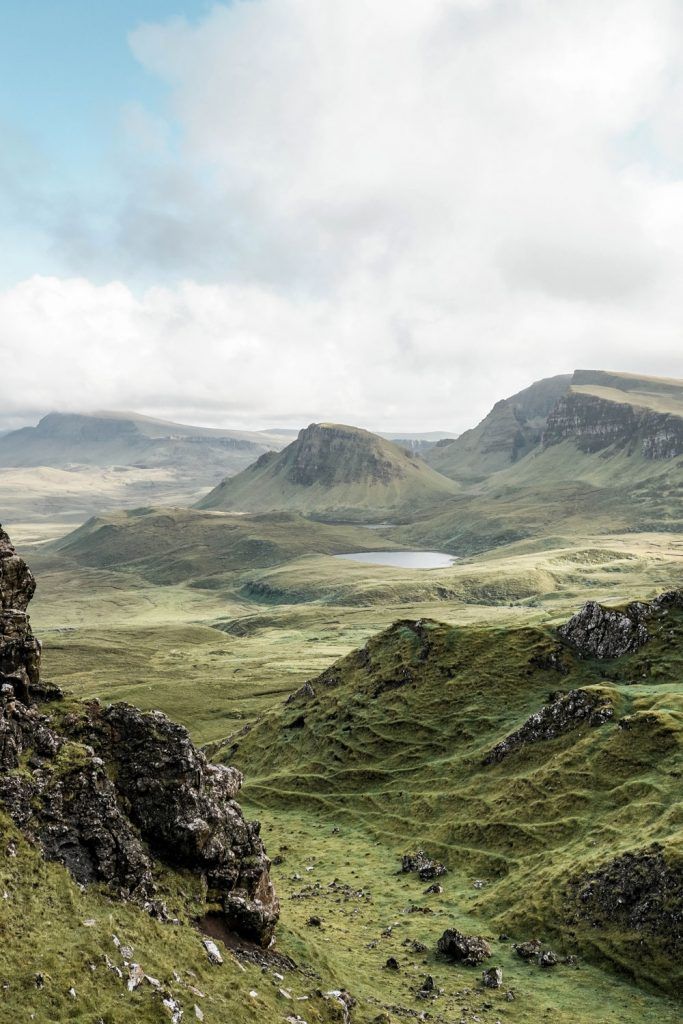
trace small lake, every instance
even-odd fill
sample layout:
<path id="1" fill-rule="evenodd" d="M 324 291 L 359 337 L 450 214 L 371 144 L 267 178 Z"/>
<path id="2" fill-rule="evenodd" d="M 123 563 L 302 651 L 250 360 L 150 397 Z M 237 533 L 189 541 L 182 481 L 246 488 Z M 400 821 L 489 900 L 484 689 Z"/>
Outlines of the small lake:
<path id="1" fill-rule="evenodd" d="M 453 556 L 446 553 L 431 551 L 372 551 L 335 555 L 336 558 L 357 562 L 411 569 L 431 569 L 446 568 L 452 566 L 457 559 Z"/>

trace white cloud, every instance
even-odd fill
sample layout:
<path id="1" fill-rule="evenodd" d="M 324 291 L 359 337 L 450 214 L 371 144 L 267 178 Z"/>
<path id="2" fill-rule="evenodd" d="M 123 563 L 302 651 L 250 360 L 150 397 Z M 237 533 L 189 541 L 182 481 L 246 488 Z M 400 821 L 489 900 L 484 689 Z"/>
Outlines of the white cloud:
<path id="1" fill-rule="evenodd" d="M 181 20 L 139 28 L 130 39 L 133 52 L 149 71 L 169 84 L 173 116 L 168 126 L 133 106 L 126 110 L 128 197 L 87 245 L 88 224 L 63 237 L 80 277 L 29 280 L 0 296 L 2 343 L 14 351 L 12 389 L 2 382 L 5 410 L 69 407 L 123 405 L 218 423 L 333 418 L 379 426 L 465 428 L 495 400 L 540 376 L 583 364 L 683 376 L 680 340 L 683 200 L 679 141 L 670 139 L 679 120 L 681 17 L 676 0 L 573 1 L 529 0 L 240 0 L 228 7 L 217 6 L 195 26 Z M 85 279 L 90 268 L 115 270 L 120 282 L 103 287 Z"/>

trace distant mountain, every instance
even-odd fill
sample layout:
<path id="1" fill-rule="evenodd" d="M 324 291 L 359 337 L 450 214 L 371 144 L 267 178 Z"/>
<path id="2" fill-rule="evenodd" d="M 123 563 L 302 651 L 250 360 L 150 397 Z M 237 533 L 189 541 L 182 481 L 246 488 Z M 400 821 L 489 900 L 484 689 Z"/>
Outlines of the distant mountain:
<path id="1" fill-rule="evenodd" d="M 482 424 L 456 442 L 442 450 L 450 455 L 448 470 L 470 484 L 435 514 L 391 534 L 396 541 L 438 547 L 456 554 L 472 553 L 523 540 L 543 544 L 543 537 L 569 541 L 573 536 L 625 532 L 683 532 L 683 381 L 601 371 L 577 370 L 565 389 L 545 415 L 543 428 L 535 427 L 536 443 L 523 457 L 513 460 L 509 446 L 510 431 L 499 430 L 500 445 L 485 445 L 497 425 L 510 424 L 510 411 L 519 395 L 497 404 Z M 519 394 L 527 397 L 538 386 L 543 393 L 550 382 L 543 381 Z"/>
<path id="2" fill-rule="evenodd" d="M 509 398 L 498 401 L 484 419 L 476 426 L 449 443 L 438 443 L 424 456 L 431 466 L 445 475 L 457 480 L 470 483 L 478 481 L 519 461 L 540 442 L 547 418 L 561 396 L 566 394 L 572 379 L 571 375 L 561 375 L 541 380 Z"/>
<path id="3" fill-rule="evenodd" d="M 429 467 L 421 459 L 389 441 L 362 429 L 342 425 L 321 423 L 313 424 L 300 432 L 296 440 L 279 453 L 267 453 L 238 476 L 224 481 L 197 504 L 199 508 L 249 512 L 282 509 L 296 510 L 322 518 L 344 519 L 362 521 L 429 507 L 457 492 L 458 486 Z"/>
<path id="4" fill-rule="evenodd" d="M 176 469 L 183 467 L 194 475 L 239 470 L 268 449 L 284 447 L 289 438 L 281 435 L 190 426 L 151 418 L 134 413 L 105 411 L 91 414 L 51 413 L 42 418 L 36 426 L 19 429 L 0 437 L 0 467 L 41 466 L 63 468 L 77 464 L 104 467 L 116 465 L 144 468 L 168 467 Z"/>

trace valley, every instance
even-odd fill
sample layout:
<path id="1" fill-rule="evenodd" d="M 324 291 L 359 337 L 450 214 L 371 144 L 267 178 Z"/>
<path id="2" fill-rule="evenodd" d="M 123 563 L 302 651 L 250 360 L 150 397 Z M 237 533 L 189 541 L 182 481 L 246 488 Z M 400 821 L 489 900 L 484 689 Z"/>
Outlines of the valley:
<path id="1" fill-rule="evenodd" d="M 321 423 L 198 491 L 197 478 L 182 480 L 182 491 L 154 490 L 141 506 L 101 490 L 91 511 L 56 479 L 57 505 L 41 507 L 35 493 L 2 507 L 4 525 L 39 581 L 30 618 L 42 645 L 42 678 L 65 689 L 68 701 L 128 702 L 144 711 L 158 709 L 183 726 L 213 764 L 237 767 L 246 777 L 239 797 L 247 818 L 258 817 L 282 907 L 275 949 L 301 966 L 285 971 L 228 954 L 222 969 L 207 964 L 193 924 L 206 900 L 199 880 L 168 865 L 159 867 L 159 886 L 176 907 L 177 925 L 164 925 L 92 886 L 82 893 L 59 865 L 45 862 L 12 825 L 21 856 L 2 866 L 4 885 L 32 909 L 31 878 L 49 893 L 55 939 L 30 908 L 32 941 L 45 949 L 41 971 L 53 981 L 39 992 L 19 965 L 25 953 L 17 921 L 5 926 L 16 944 L 15 965 L 38 1022 L 68 1011 L 67 975 L 80 995 L 76 1019 L 91 1022 L 97 987 L 106 993 L 105 1021 L 162 1019 L 154 991 L 125 988 L 110 969 L 88 972 L 85 956 L 113 957 L 110 933 L 120 934 L 192 1017 L 195 998 L 207 1022 L 304 1020 L 391 1024 L 410 1018 L 449 1022 L 672 1022 L 680 1020 L 683 827 L 680 819 L 683 617 L 679 601 L 641 613 L 649 636 L 642 646 L 602 659 L 556 633 L 588 601 L 621 610 L 683 587 L 683 383 L 579 370 L 541 383 L 497 404 L 479 427 L 419 455 L 365 431 Z M 435 947 L 448 927 L 485 938 L 493 953 L 481 969 L 448 961 Z M 448 868 L 432 894 L 415 874 L 401 872 L 401 857 L 420 848 Z M 546 971 L 513 947 L 537 938 L 562 961 Z M 374 557 L 405 561 L 412 552 L 441 554 L 437 568 L 374 563 Z M 15 472 L 68 474 L 69 469 L 6 466 L 8 492 L 18 493 Z M 539 714 L 561 724 L 539 740 L 530 725 Z M 501 988 L 482 987 L 481 970 L 501 966 Z M 572 720 L 561 700 L 578 693 L 579 718 Z M 507 739 L 511 750 L 486 765 L 486 758 Z M 588 721 L 594 707 L 610 709 L 603 722 Z M 628 889 L 629 856 L 641 882 Z M 69 934 L 72 918 L 96 922 Z M 353 1008 L 330 992 L 350 991 Z M 189 998 L 188 984 L 206 994 Z"/>

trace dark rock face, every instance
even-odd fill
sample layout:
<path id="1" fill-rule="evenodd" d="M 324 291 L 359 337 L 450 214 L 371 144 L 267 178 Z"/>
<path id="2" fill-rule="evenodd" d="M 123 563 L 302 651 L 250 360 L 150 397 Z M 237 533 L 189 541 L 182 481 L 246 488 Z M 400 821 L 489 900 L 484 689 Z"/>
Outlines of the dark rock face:
<path id="1" fill-rule="evenodd" d="M 186 730 L 159 712 L 144 713 L 125 703 L 104 708 L 97 702 L 68 704 L 56 699 L 46 715 L 31 697 L 43 695 L 38 677 L 39 647 L 31 634 L 25 610 L 34 588 L 33 577 L 0 531 L 2 613 L 0 647 L 3 660 L 0 699 L 0 803 L 29 838 L 39 843 L 46 857 L 63 863 L 80 883 L 106 882 L 122 896 L 133 897 L 154 911 L 153 858 L 196 871 L 206 878 L 209 900 L 220 905 L 227 927 L 250 939 L 268 945 L 279 915 L 279 904 L 269 877 L 269 862 L 261 841 L 258 822 L 246 822 L 236 799 L 243 777 L 235 768 L 211 765 L 192 743 Z"/>
<path id="2" fill-rule="evenodd" d="M 492 956 L 492 951 L 488 943 L 481 936 L 467 936 L 454 929 L 447 929 L 437 942 L 437 950 L 444 955 L 467 966 L 476 966 Z"/>
<path id="3" fill-rule="evenodd" d="M 610 861 L 594 872 L 572 880 L 569 885 L 570 900 L 574 908 L 574 920 L 583 920 L 595 929 L 615 927 L 620 931 L 636 933 L 644 950 L 655 944 L 664 947 L 668 958 L 680 959 L 683 949 L 683 863 L 679 860 L 668 860 L 661 846 L 655 844 L 648 849 L 626 853 Z"/>
<path id="4" fill-rule="evenodd" d="M 665 616 L 670 609 L 683 607 L 683 591 L 677 590 L 663 593 L 650 602 L 632 602 L 624 610 L 609 609 L 595 602 L 589 602 L 563 626 L 558 628 L 558 635 L 583 658 L 611 659 L 635 652 L 645 644 L 650 637 L 649 625 L 653 621 Z"/>
<path id="5" fill-rule="evenodd" d="M 502 761 L 506 756 L 528 744 L 551 740 L 576 729 L 583 725 L 600 726 L 614 717 L 614 706 L 604 694 L 587 690 L 572 690 L 560 696 L 529 717 L 520 728 L 509 735 L 494 747 L 485 757 L 483 763 L 487 765 Z"/>
<path id="6" fill-rule="evenodd" d="M 574 647 L 581 656 L 602 659 L 616 658 L 634 652 L 644 645 L 648 639 L 648 632 L 646 626 L 638 617 L 614 610 L 605 608 L 596 602 L 587 602 L 582 609 L 565 624 L 558 629 L 559 636 Z"/>
<path id="7" fill-rule="evenodd" d="M 35 581 L 25 562 L 16 553 L 7 535 L 0 526 L 0 687 L 6 685 L 27 698 L 31 684 L 37 683 L 39 678 L 40 645 L 31 632 L 29 620 L 26 610 L 35 590 Z"/>
<path id="8" fill-rule="evenodd" d="M 566 396 L 560 398 L 548 418 L 543 435 L 543 446 L 547 447 L 571 438 L 582 452 L 595 453 L 612 446 L 631 454 L 640 453 L 648 459 L 673 459 L 683 454 L 683 417 L 668 413 L 658 412 L 624 402 L 610 401 L 591 394 L 571 390 Z M 580 383 L 575 376 L 574 383 Z"/>
<path id="9" fill-rule="evenodd" d="M 390 458 L 374 436 L 366 432 L 341 426 L 324 424 L 312 424 L 300 431 L 296 442 L 291 447 L 292 457 L 287 476 L 292 483 L 304 486 L 316 484 L 352 483 L 365 478 L 387 484 L 406 475 L 398 460 Z"/>
<path id="10" fill-rule="evenodd" d="M 402 857 L 402 870 L 404 873 L 417 872 L 422 881 L 427 881 L 446 874 L 447 870 L 444 865 L 429 858 L 424 851 L 419 850 L 414 854 L 407 854 Z"/>

